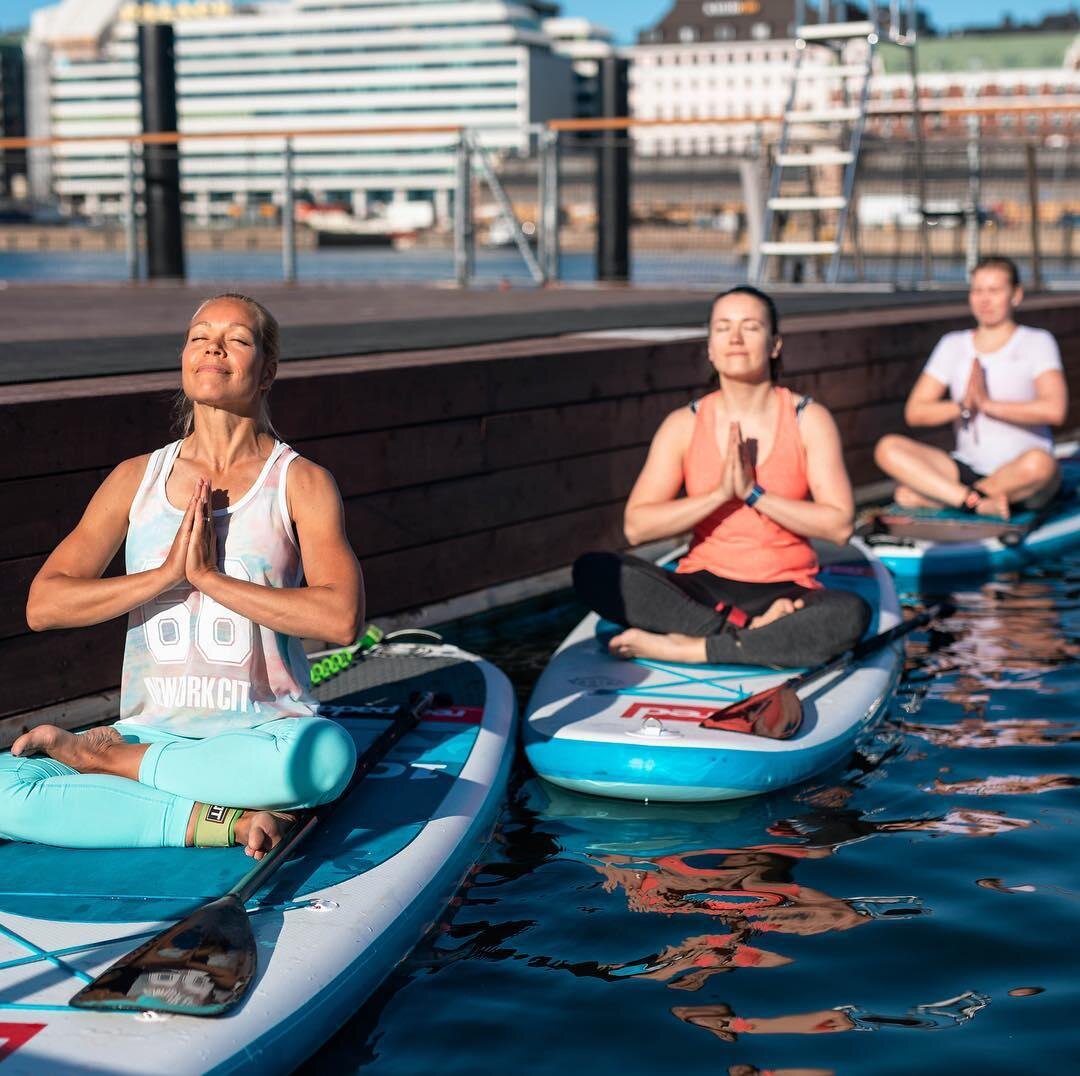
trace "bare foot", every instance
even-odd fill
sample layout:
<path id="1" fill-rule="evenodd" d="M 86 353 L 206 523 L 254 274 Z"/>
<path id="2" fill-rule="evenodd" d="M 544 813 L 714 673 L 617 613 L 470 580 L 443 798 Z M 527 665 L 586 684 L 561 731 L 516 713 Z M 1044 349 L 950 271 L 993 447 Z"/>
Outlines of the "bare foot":
<path id="1" fill-rule="evenodd" d="M 297 816 L 293 813 L 264 811 L 245 811 L 236 822 L 235 832 L 236 844 L 244 846 L 245 854 L 259 860 L 278 844 Z"/>
<path id="2" fill-rule="evenodd" d="M 1009 508 L 1008 499 L 1005 494 L 991 494 L 980 491 L 981 499 L 976 506 L 975 511 L 980 515 L 998 517 L 1005 519 L 1009 519 Z"/>
<path id="3" fill-rule="evenodd" d="M 785 598 L 780 598 L 773 602 L 771 606 L 763 613 L 750 621 L 748 628 L 755 629 L 763 627 L 804 607 L 804 600 L 800 598 L 793 600 Z"/>
<path id="4" fill-rule="evenodd" d="M 80 773 L 114 773 L 116 769 L 111 765 L 110 749 L 112 745 L 123 743 L 120 734 L 110 726 L 97 727 L 77 735 L 53 725 L 40 725 L 30 730 L 15 740 L 11 749 L 12 756 L 23 757 L 38 754 L 44 754 Z"/>
<path id="5" fill-rule="evenodd" d="M 937 507 L 939 502 L 931 501 L 905 486 L 899 484 L 895 489 L 893 495 L 894 502 L 899 506 L 908 508 Z"/>
<path id="6" fill-rule="evenodd" d="M 693 664 L 706 663 L 705 638 L 684 635 L 656 633 L 631 628 L 612 639 L 608 649 L 614 656 L 625 659 L 639 657 Z"/>

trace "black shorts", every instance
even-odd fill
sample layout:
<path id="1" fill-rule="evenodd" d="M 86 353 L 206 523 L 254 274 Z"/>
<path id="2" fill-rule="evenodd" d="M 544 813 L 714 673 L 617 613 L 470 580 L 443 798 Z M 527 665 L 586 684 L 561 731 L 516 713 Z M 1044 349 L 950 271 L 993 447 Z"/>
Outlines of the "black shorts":
<path id="1" fill-rule="evenodd" d="M 954 456 L 952 458 L 959 471 L 958 479 L 965 486 L 974 486 L 975 484 L 988 476 L 976 471 L 967 464 Z"/>
<path id="2" fill-rule="evenodd" d="M 1027 497 L 1017 501 L 1010 501 L 1010 508 L 1017 511 L 1036 511 L 1042 508 L 1056 495 L 1060 485 L 1060 481 L 1055 481 Z M 967 464 L 953 456 L 952 458 L 959 471 L 958 479 L 964 486 L 975 487 L 977 483 L 988 476 L 976 471 Z"/>

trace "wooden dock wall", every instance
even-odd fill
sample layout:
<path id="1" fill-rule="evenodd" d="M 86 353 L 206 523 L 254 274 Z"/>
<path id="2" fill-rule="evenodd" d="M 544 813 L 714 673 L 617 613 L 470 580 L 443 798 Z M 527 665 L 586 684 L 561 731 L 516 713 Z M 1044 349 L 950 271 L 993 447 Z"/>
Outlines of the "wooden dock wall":
<path id="1" fill-rule="evenodd" d="M 466 348 L 284 363 L 273 396 L 274 421 L 284 438 L 335 475 L 345 500 L 349 534 L 364 567 L 371 617 L 402 611 L 565 565 L 584 549 L 620 546 L 622 504 L 644 458 L 650 437 L 665 414 L 708 389 L 703 340 L 601 339 L 577 336 Z M 32 634 L 24 622 L 26 589 L 45 557 L 71 527 L 107 470 L 122 458 L 146 452 L 168 441 L 170 399 L 179 379 L 170 373 L 0 387 L 0 562 L 0 680 L 5 686 L 0 715 L 8 735 L 41 708 L 108 691 L 119 682 L 124 624 Z M 902 402 L 940 334 L 969 324 L 963 306 L 799 316 L 785 325 L 785 382 L 832 408 L 844 439 L 849 469 L 856 485 L 881 478 L 872 463 L 873 444 L 885 432 L 903 430 Z M 1022 320 L 1055 333 L 1067 363 L 1075 419 L 1080 410 L 1080 317 L 1065 297 L 1030 300 Z"/>

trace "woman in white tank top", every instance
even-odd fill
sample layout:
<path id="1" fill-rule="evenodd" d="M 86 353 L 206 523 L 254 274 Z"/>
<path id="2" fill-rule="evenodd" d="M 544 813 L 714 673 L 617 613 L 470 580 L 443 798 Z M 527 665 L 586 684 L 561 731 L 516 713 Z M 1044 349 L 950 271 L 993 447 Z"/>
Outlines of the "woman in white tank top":
<path id="1" fill-rule="evenodd" d="M 30 589 L 26 619 L 33 630 L 84 626 L 128 615 L 119 723 L 78 735 L 42 725 L 21 736 L 0 760 L 0 837 L 77 847 L 243 844 L 248 854 L 260 859 L 276 843 L 292 809 L 314 806 L 339 796 L 355 766 L 355 746 L 341 727 L 317 716 L 300 639 L 308 637 L 349 645 L 363 623 L 363 588 L 359 566 L 345 535 L 341 500 L 332 476 L 276 439 L 266 401 L 278 363 L 278 325 L 255 300 L 229 293 L 203 303 L 189 326 L 182 354 L 181 439 L 155 452 L 120 463 L 95 494 L 79 523 L 42 566 Z M 102 572 L 125 542 L 127 575 L 103 580 Z"/>
<path id="2" fill-rule="evenodd" d="M 1055 493 L 1059 484 L 1050 428 L 1065 423 L 1068 393 L 1058 347 L 1051 333 L 1017 324 L 1012 315 L 1024 296 L 1015 264 L 1005 257 L 983 258 L 972 273 L 969 298 L 976 329 L 949 333 L 940 340 L 906 401 L 905 421 L 916 428 L 953 424 L 957 443 L 952 453 L 897 434 L 885 435 L 875 448 L 875 463 L 897 483 L 895 501 L 907 507 L 953 507 L 974 513 L 1008 518 L 1011 507 L 1026 510 L 1041 508 Z"/>

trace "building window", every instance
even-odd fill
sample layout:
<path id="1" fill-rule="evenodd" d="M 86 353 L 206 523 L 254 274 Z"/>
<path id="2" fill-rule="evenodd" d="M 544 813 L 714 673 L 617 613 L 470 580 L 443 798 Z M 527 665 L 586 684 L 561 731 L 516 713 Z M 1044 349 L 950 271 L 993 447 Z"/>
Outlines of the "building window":
<path id="1" fill-rule="evenodd" d="M 697 28 L 692 26 L 681 26 L 678 32 L 678 40 L 683 43 L 691 43 L 697 41 L 699 36 Z"/>
<path id="2" fill-rule="evenodd" d="M 759 22 L 752 25 L 751 30 L 751 37 L 757 40 L 763 40 L 771 38 L 771 28 L 768 23 Z"/>
<path id="3" fill-rule="evenodd" d="M 735 29 L 731 25 L 725 24 L 714 25 L 714 39 L 724 41 L 735 39 Z"/>

